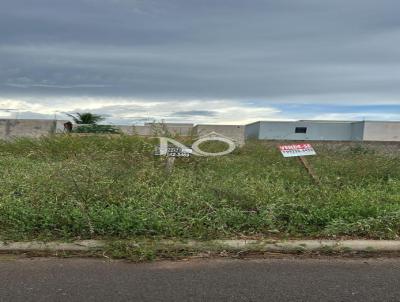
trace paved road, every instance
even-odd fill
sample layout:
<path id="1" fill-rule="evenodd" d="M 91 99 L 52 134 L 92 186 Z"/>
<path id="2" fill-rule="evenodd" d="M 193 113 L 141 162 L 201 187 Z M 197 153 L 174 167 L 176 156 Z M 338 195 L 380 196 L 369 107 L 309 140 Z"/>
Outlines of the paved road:
<path id="1" fill-rule="evenodd" d="M 136 264 L 88 259 L 29 259 L 9 260 L 2 258 L 0 262 L 0 301 L 160 301 L 338 301 L 400 301 L 400 259 L 352 260 L 304 259 L 236 260 L 221 259 L 215 260 L 195 260 L 184 262 L 160 262 L 148 264 Z"/>

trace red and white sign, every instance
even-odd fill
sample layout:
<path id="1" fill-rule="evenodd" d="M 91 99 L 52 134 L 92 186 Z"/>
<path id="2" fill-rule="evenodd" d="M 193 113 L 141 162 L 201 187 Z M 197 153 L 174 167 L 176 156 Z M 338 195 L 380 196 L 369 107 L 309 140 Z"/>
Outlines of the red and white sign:
<path id="1" fill-rule="evenodd" d="M 294 144 L 292 145 L 287 145 L 279 146 L 279 148 L 281 152 L 284 157 L 304 156 L 312 155 L 316 155 L 316 153 L 311 144 Z"/>

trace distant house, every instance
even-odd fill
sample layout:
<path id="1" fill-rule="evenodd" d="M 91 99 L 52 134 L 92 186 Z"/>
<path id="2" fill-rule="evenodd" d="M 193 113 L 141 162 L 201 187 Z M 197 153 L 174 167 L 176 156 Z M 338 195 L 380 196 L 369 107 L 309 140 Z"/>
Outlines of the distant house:
<path id="1" fill-rule="evenodd" d="M 245 139 L 251 138 L 263 140 L 307 140 L 330 141 L 400 141 L 400 122 L 382 121 L 335 121 L 313 120 L 301 120 L 297 121 L 260 121 L 246 125 L 245 130 Z"/>

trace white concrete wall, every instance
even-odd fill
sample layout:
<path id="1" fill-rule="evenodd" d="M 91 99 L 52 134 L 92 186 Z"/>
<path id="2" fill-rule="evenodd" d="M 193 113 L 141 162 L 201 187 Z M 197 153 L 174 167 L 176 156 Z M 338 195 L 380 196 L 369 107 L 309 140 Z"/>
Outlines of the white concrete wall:
<path id="1" fill-rule="evenodd" d="M 158 123 L 147 123 L 144 125 L 134 125 L 130 126 L 120 125 L 114 125 L 118 128 L 125 134 L 132 135 L 147 136 L 162 135 L 166 133 L 174 135 L 183 136 L 187 136 L 192 135 L 193 129 L 193 124 L 181 124 L 173 123 L 175 124 L 165 123 L 164 124 Z"/>
<path id="2" fill-rule="evenodd" d="M 364 128 L 363 140 L 368 141 L 400 141 L 400 122 L 381 122 L 365 121 Z"/>
<path id="3" fill-rule="evenodd" d="M 122 133 L 129 135 L 135 134 L 134 133 L 134 128 L 133 126 L 117 125 L 119 126 L 114 126 L 120 129 Z"/>
<path id="4" fill-rule="evenodd" d="M 265 122 L 260 122 L 259 139 L 272 140 L 319 140 L 348 141 L 352 140 L 352 122 L 341 122 L 319 121 L 278 121 L 267 121 Z M 307 133 L 295 133 L 296 127 L 307 127 Z"/>
<path id="5" fill-rule="evenodd" d="M 254 123 L 250 123 L 252 124 L 245 125 L 245 139 L 259 139 L 260 131 L 260 126 L 261 122 L 256 122 Z"/>
<path id="6" fill-rule="evenodd" d="M 7 123 L 8 125 L 8 120 L 2 119 L 0 121 L 0 139 L 4 139 L 8 138 L 7 131 L 8 133 L 8 127 Z"/>
<path id="7" fill-rule="evenodd" d="M 136 126 L 133 126 L 133 132 L 135 135 L 146 136 L 151 136 L 151 127 L 147 125 L 143 126 L 139 125 L 139 126 L 134 125 Z"/>
<path id="8" fill-rule="evenodd" d="M 400 122 L 374 122 L 370 121 L 337 123 L 329 122 L 297 121 L 299 122 L 258 122 L 247 125 L 202 125 L 167 123 L 163 125 L 150 123 L 143 126 L 115 126 L 120 128 L 122 132 L 131 135 L 151 136 L 157 134 L 153 131 L 166 127 L 169 133 L 184 136 L 193 135 L 202 136 L 214 131 L 236 141 L 239 145 L 244 144 L 245 138 L 269 139 L 304 140 L 349 140 L 356 141 L 360 140 L 371 141 L 400 141 Z M 60 120 L 56 121 L 52 120 L 26 119 L 0 119 L 0 139 L 6 139 L 14 137 L 38 137 L 55 133 L 60 133 L 64 132 L 64 124 L 67 120 Z M 304 126 L 308 127 L 307 134 L 295 134 L 293 129 L 297 126 Z"/>
<path id="9" fill-rule="evenodd" d="M 183 124 L 175 123 L 145 123 L 144 127 L 147 127 L 147 129 L 142 129 L 145 133 L 149 132 L 148 136 L 149 135 L 158 135 L 169 134 L 181 136 L 189 136 L 193 134 L 193 130 L 194 124 L 190 124 L 182 123 Z"/>
<path id="10" fill-rule="evenodd" d="M 363 140 L 364 132 L 364 122 L 362 121 L 360 122 L 353 122 L 351 125 L 351 140 L 354 141 L 361 141 Z"/>
<path id="11" fill-rule="evenodd" d="M 66 121 L 47 120 L 33 119 L 4 119 L 0 121 L 0 139 L 6 139 L 18 137 L 27 137 L 36 138 L 42 136 L 48 135 L 54 133 L 63 131 L 64 127 L 63 125 Z"/>
<path id="12" fill-rule="evenodd" d="M 198 136 L 200 137 L 208 134 L 211 132 L 215 132 L 231 139 L 239 146 L 244 144 L 245 140 L 245 126 L 243 125 L 221 125 L 199 124 L 194 127 L 194 133 Z"/>

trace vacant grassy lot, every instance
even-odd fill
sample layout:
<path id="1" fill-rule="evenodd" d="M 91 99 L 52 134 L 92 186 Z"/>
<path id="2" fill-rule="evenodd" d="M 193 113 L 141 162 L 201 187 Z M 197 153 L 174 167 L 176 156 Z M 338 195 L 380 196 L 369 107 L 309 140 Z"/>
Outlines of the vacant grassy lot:
<path id="1" fill-rule="evenodd" d="M 244 147 L 227 156 L 211 158 L 197 157 L 176 160 L 176 167 L 171 175 L 166 174 L 164 167 L 165 159 L 153 156 L 154 145 L 158 142 L 141 138 L 124 136 L 111 138 L 100 136 L 75 137 L 71 136 L 58 136 L 36 140 L 21 140 L 0 143 L 0 236 L 4 239 L 18 240 L 36 238 L 44 239 L 127 238 L 138 236 L 149 236 L 203 239 L 251 236 L 292 237 L 329 237 L 344 236 L 374 238 L 397 238 L 400 233 L 400 153 L 398 148 L 386 151 L 362 145 L 328 144 L 315 144 L 318 156 L 308 157 L 322 181 L 322 186 L 314 184 L 296 158 L 283 159 L 273 142 L 250 142 Z"/>

